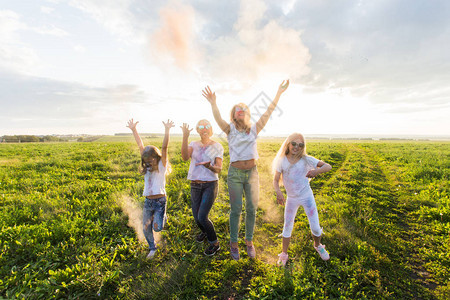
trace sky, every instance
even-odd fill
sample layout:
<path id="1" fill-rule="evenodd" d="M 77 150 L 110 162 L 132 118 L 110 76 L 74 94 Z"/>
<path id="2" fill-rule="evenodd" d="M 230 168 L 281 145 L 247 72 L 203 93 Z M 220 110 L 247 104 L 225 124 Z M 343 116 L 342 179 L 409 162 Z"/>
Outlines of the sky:
<path id="1" fill-rule="evenodd" d="M 180 134 L 182 122 L 193 127 L 200 118 L 210 120 L 216 133 L 221 132 L 214 120 L 209 103 L 202 96 L 202 89 L 209 85 L 217 96 L 217 103 L 223 119 L 228 121 L 232 106 L 240 102 L 249 104 L 254 123 L 265 110 L 283 80 L 290 79 L 290 84 L 261 135 L 287 135 L 293 132 L 308 134 L 426 135 L 450 136 L 450 2 L 445 0 L 390 0 L 368 1 L 335 0 L 223 1 L 191 0 L 184 1 L 136 0 L 0 0 L 0 135 L 29 134 L 109 134 L 130 132 L 125 123 L 132 118 L 139 121 L 138 132 L 164 132 L 162 121 L 173 120 L 177 126 L 171 132 Z"/>

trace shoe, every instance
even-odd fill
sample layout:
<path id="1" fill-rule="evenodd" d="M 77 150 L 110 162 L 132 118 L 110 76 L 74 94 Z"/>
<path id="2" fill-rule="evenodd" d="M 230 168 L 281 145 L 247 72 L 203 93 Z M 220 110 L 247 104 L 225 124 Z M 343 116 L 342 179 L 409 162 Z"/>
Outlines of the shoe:
<path id="1" fill-rule="evenodd" d="M 207 236 L 206 233 L 202 232 L 196 236 L 196 241 L 199 242 L 199 243 L 204 241 Z"/>
<path id="2" fill-rule="evenodd" d="M 235 248 L 230 245 L 230 253 L 231 257 L 235 260 L 239 260 L 240 258 L 239 249 L 237 248 Z"/>
<path id="3" fill-rule="evenodd" d="M 155 249 L 156 250 L 151 250 L 148 254 L 146 258 L 148 259 L 152 259 L 155 255 L 157 250 Z"/>
<path id="4" fill-rule="evenodd" d="M 277 265 L 279 266 L 283 266 L 283 268 L 286 264 L 288 260 L 288 254 L 283 252 L 278 255 L 279 257 L 278 262 L 277 260 Z"/>
<path id="5" fill-rule="evenodd" d="M 254 246 L 253 245 L 249 246 L 247 244 L 247 253 L 249 257 L 253 259 L 254 258 L 256 257 L 256 251 Z"/>
<path id="6" fill-rule="evenodd" d="M 220 246 L 218 243 L 217 245 L 211 244 L 204 252 L 205 255 L 210 256 L 214 255 L 219 249 L 220 251 Z"/>
<path id="7" fill-rule="evenodd" d="M 320 244 L 318 247 L 314 247 L 319 254 L 322 259 L 326 261 L 327 259 L 328 261 L 330 257 L 328 252 L 325 249 L 325 245 Z"/>

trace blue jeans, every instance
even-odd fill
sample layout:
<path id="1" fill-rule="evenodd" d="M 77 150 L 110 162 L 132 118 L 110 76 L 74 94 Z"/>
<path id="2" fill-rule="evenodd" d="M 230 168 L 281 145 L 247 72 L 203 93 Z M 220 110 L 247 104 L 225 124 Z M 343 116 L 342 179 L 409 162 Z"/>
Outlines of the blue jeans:
<path id="1" fill-rule="evenodd" d="M 143 212 L 143 229 L 144 235 L 149 245 L 149 250 L 156 250 L 157 248 L 155 242 L 154 243 L 153 231 L 158 232 L 162 230 L 166 222 L 166 196 L 154 199 L 150 199 L 146 198 L 144 205 Z"/>
<path id="2" fill-rule="evenodd" d="M 191 203 L 194 219 L 202 232 L 206 233 L 207 237 L 209 243 L 214 244 L 217 242 L 217 236 L 212 222 L 208 217 L 209 213 L 216 198 L 218 193 L 218 181 L 210 181 L 212 182 L 200 183 L 191 182 Z"/>
<path id="3" fill-rule="evenodd" d="M 243 198 L 243 194 L 245 193 L 246 206 L 245 229 L 245 239 L 252 242 L 256 217 L 256 211 L 258 206 L 259 196 L 259 175 L 256 166 L 248 170 L 244 170 L 236 168 L 230 165 L 228 171 L 228 176 L 227 181 L 230 200 L 230 241 L 232 242 L 238 242 L 238 237 L 240 218 L 242 212 Z"/>

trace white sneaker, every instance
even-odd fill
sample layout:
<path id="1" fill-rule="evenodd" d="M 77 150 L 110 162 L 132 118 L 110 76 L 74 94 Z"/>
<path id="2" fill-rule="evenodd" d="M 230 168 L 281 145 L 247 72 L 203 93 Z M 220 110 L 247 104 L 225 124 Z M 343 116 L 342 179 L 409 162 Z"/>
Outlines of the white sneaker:
<path id="1" fill-rule="evenodd" d="M 152 259 L 155 255 L 156 254 L 156 250 L 151 250 L 147 256 L 146 258 L 148 259 Z"/>
<path id="2" fill-rule="evenodd" d="M 321 244 L 317 247 L 314 247 L 319 254 L 322 259 L 326 261 L 327 259 L 328 261 L 330 257 L 328 253 L 325 249 L 325 246 Z"/>

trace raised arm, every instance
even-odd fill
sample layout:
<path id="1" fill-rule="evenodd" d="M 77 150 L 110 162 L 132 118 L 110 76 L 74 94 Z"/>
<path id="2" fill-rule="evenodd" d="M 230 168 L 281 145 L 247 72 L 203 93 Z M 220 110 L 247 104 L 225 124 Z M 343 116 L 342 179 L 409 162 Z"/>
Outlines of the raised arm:
<path id="1" fill-rule="evenodd" d="M 166 123 L 162 122 L 164 124 L 165 128 L 165 133 L 162 145 L 162 150 L 161 148 L 162 155 L 162 159 L 161 157 L 162 162 L 165 167 L 167 166 L 167 157 L 169 140 L 169 136 L 170 128 L 174 127 L 174 122 L 168 119 Z"/>
<path id="2" fill-rule="evenodd" d="M 230 131 L 230 127 L 228 123 L 222 119 L 222 118 L 216 103 L 216 96 L 214 91 L 213 93 L 208 85 L 202 92 L 203 95 L 208 101 L 211 105 L 213 115 L 217 123 L 222 130 L 228 135 Z"/>
<path id="3" fill-rule="evenodd" d="M 277 171 L 274 176 L 273 182 L 273 186 L 276 192 L 277 196 L 277 200 L 278 204 L 283 205 L 285 204 L 285 199 L 283 194 L 281 190 L 279 185 L 281 174 L 281 173 Z"/>
<path id="4" fill-rule="evenodd" d="M 282 82 L 279 87 L 276 95 L 274 99 L 267 109 L 265 113 L 261 116 L 256 125 L 257 135 L 264 128 L 269 119 L 271 115 L 275 109 L 282 93 L 288 88 L 289 84 L 289 80 Z"/>
<path id="5" fill-rule="evenodd" d="M 188 146 L 188 140 L 190 133 L 193 129 L 189 129 L 189 125 L 185 123 L 182 124 L 184 125 L 179 127 L 181 128 L 183 133 L 183 137 L 181 151 L 182 159 L 185 161 L 189 160 L 192 155 L 193 149 L 193 148 Z"/>
<path id="6" fill-rule="evenodd" d="M 132 118 L 131 120 L 129 120 L 126 127 L 127 127 L 131 129 L 134 137 L 137 143 L 141 154 L 142 154 L 144 147 L 143 143 L 137 131 L 136 126 L 139 122 L 139 121 L 134 122 Z"/>

